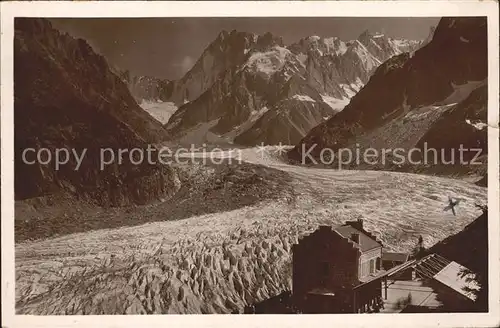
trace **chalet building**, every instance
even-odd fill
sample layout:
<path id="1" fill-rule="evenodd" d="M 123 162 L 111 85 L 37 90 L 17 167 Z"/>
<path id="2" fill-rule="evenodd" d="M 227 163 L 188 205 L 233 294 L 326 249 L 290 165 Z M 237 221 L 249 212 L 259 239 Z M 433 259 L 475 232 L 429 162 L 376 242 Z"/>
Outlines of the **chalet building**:
<path id="1" fill-rule="evenodd" d="M 317 230 L 299 240 L 298 244 L 293 245 L 293 296 L 296 307 L 303 313 L 354 313 L 376 311 L 382 303 L 382 286 L 381 279 L 384 272 L 381 267 L 382 259 L 382 243 L 370 233 L 364 229 L 362 220 L 349 221 L 339 227 L 321 226 Z"/>
<path id="2" fill-rule="evenodd" d="M 293 257 L 292 290 L 280 294 L 245 308 L 245 313 L 354 313 L 377 312 L 469 312 L 478 307 L 476 303 L 478 286 L 470 276 L 464 276 L 462 272 L 472 272 L 465 267 L 436 254 L 431 254 L 421 258 L 409 260 L 408 254 L 404 254 L 384 251 L 382 243 L 373 235 L 364 229 L 362 220 L 355 220 L 336 227 L 328 226 L 321 226 L 315 231 L 303 237 L 292 247 Z"/>

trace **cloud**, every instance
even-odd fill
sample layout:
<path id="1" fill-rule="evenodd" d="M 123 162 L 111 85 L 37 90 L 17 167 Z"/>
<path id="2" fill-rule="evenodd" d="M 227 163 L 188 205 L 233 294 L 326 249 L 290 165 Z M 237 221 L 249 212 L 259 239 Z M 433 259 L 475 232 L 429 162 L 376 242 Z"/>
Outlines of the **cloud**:
<path id="1" fill-rule="evenodd" d="M 185 56 L 180 64 L 176 66 L 181 67 L 182 73 L 185 73 L 191 69 L 195 62 L 193 58 L 189 56 Z"/>

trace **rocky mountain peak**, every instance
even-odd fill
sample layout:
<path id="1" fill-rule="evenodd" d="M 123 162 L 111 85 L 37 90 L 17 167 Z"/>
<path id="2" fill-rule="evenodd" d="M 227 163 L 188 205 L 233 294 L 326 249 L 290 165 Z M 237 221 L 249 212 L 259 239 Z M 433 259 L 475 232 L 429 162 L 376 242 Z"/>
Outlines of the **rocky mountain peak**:
<path id="1" fill-rule="evenodd" d="M 336 37 L 307 36 L 287 46 L 280 37 L 269 32 L 259 35 L 234 30 L 220 32 L 218 36 L 207 48 L 189 72 L 182 79 L 172 82 L 170 101 L 181 107 L 174 113 L 167 124 L 167 129 L 177 137 L 186 139 L 183 135 L 191 135 L 190 131 L 202 125 L 210 133 L 215 133 L 225 140 L 242 142 L 246 144 L 276 142 L 286 134 L 285 142 L 296 142 L 312 127 L 340 111 L 368 80 L 376 67 L 392 56 L 417 47 L 417 43 L 393 42 L 379 33 L 364 32 L 360 37 L 349 44 Z M 278 118 L 282 119 L 284 114 L 293 118 L 283 133 L 275 131 L 272 138 L 266 131 Z M 294 114 L 294 110 L 301 110 L 302 114 Z M 252 133 L 253 129 L 259 129 L 259 133 Z M 243 134 L 247 137 L 237 137 Z"/>
<path id="2" fill-rule="evenodd" d="M 487 27 L 485 21 L 480 17 L 472 17 L 468 19 L 450 17 L 446 17 L 441 20 L 436 28 L 432 39 L 434 46 L 439 47 L 446 45 L 456 48 L 468 49 L 472 51 L 479 48 L 483 47 L 486 41 L 483 34 Z"/>
<path id="3" fill-rule="evenodd" d="M 266 33 L 257 37 L 256 47 L 257 49 L 255 50 L 261 50 L 259 51 L 265 50 L 271 47 L 276 46 L 284 47 L 284 45 L 282 37 L 276 36 L 269 32 L 266 32 Z"/>
<path id="4" fill-rule="evenodd" d="M 223 42 L 226 37 L 227 39 L 227 36 L 231 33 L 226 30 L 221 30 L 219 33 L 217 38 L 215 39 Z"/>
<path id="5" fill-rule="evenodd" d="M 422 41 L 422 43 L 421 47 L 423 47 L 429 43 L 430 43 L 434 35 L 436 28 L 435 26 L 431 26 L 429 30 L 429 33 L 426 39 Z"/>
<path id="6" fill-rule="evenodd" d="M 344 54 L 347 49 L 346 45 L 343 41 L 336 37 L 330 37 L 324 38 L 319 36 L 313 35 L 301 39 L 296 43 L 293 44 L 288 47 L 291 51 L 297 54 L 301 53 L 306 54 L 313 54 L 321 56 L 326 55 L 340 55 Z"/>
<path id="7" fill-rule="evenodd" d="M 383 34 L 377 33 L 376 34 L 372 33 L 368 30 L 364 30 L 358 37 L 357 40 L 358 40 L 364 44 L 369 42 L 366 42 L 370 40 L 375 36 L 373 35 L 379 35 L 383 36 Z"/>
<path id="8" fill-rule="evenodd" d="M 52 24 L 49 20 L 43 19 L 21 19 L 16 22 L 17 26 L 22 33 L 28 34 L 33 37 L 39 39 L 43 38 L 56 37 L 62 34 L 59 31 L 53 28 Z"/>
<path id="9" fill-rule="evenodd" d="M 245 32 L 241 31 L 233 30 L 230 32 L 224 31 L 219 34 L 219 37 L 210 44 L 208 48 L 213 51 L 221 51 L 232 50 L 233 47 L 239 50 L 242 50 L 241 46 L 244 45 L 248 47 L 252 46 L 255 42 L 256 36 L 252 33 Z"/>
<path id="10" fill-rule="evenodd" d="M 325 148 L 335 149 L 352 147 L 359 144 L 361 148 L 371 147 L 411 149 L 415 147 L 422 149 L 426 143 L 435 145 L 437 149 L 458 149 L 458 145 L 474 145 L 486 151 L 486 131 L 481 124 L 486 121 L 486 107 L 485 86 L 487 75 L 487 40 L 486 19 L 470 17 L 456 18 L 449 17 L 441 19 L 429 44 L 412 53 L 402 53 L 392 57 L 379 66 L 371 76 L 367 84 L 356 94 L 342 111 L 311 130 L 307 135 L 290 154 L 290 158 L 300 158 L 300 148 L 315 145 L 318 152 Z M 443 168 L 448 171 L 453 168 Z"/>

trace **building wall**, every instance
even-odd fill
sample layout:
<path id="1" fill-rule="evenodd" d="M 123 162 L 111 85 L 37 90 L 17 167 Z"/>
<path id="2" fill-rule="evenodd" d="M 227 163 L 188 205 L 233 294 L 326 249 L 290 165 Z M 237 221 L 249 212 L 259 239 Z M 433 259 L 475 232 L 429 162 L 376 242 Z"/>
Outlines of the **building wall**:
<path id="1" fill-rule="evenodd" d="M 369 308 L 373 307 L 375 302 L 382 301 L 382 283 L 381 279 L 376 279 L 365 284 L 359 286 L 354 289 L 354 303 L 353 313 L 361 313 L 366 312 Z"/>
<path id="2" fill-rule="evenodd" d="M 309 314 L 320 313 L 354 313 L 354 292 L 351 290 L 346 290 L 333 297 L 332 296 L 324 295 L 309 294 L 305 296 L 305 302 L 304 302 L 300 312 Z"/>
<path id="3" fill-rule="evenodd" d="M 358 266 L 360 254 L 358 249 L 354 244 L 331 229 L 331 227 L 323 226 L 310 235 L 305 237 L 299 241 L 299 243 L 293 246 L 293 291 L 294 297 L 301 299 L 309 292 L 315 289 L 320 289 L 334 291 L 339 291 L 345 288 L 350 288 L 358 283 Z"/>
<path id="4" fill-rule="evenodd" d="M 372 250 L 370 250 L 361 254 L 359 261 L 359 278 L 365 277 L 369 275 L 370 273 L 370 267 L 371 265 L 370 261 L 373 261 L 373 267 L 375 270 L 380 270 L 380 266 L 382 254 L 382 247 L 379 247 Z"/>

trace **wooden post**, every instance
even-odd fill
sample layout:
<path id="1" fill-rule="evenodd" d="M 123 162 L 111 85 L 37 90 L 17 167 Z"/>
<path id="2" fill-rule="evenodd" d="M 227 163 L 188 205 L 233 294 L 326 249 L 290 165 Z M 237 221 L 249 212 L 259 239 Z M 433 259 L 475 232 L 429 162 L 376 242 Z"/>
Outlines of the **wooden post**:
<path id="1" fill-rule="evenodd" d="M 353 307 L 354 313 L 358 313 L 357 304 L 356 295 L 356 291 L 354 291 L 353 294 Z"/>
<path id="2" fill-rule="evenodd" d="M 384 277 L 384 289 L 385 293 L 384 295 L 384 299 L 387 300 L 387 291 L 388 287 L 387 284 L 387 277 Z"/>

